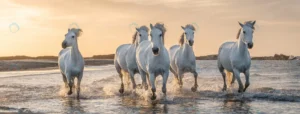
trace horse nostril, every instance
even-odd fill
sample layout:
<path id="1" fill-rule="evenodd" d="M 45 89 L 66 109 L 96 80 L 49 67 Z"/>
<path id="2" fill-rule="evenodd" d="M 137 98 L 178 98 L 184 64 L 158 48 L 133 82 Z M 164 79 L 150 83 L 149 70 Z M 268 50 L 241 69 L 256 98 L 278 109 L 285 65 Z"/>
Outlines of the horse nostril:
<path id="1" fill-rule="evenodd" d="M 66 47 L 66 42 L 62 42 L 62 48 L 66 48 L 67 46 Z"/>
<path id="2" fill-rule="evenodd" d="M 190 40 L 189 41 L 189 45 L 192 46 L 193 46 L 194 41 Z"/>
<path id="3" fill-rule="evenodd" d="M 159 48 L 153 47 L 152 50 L 154 54 L 157 54 L 159 50 Z"/>
<path id="4" fill-rule="evenodd" d="M 251 48 L 253 47 L 253 43 L 248 43 L 248 48 L 252 49 Z"/>

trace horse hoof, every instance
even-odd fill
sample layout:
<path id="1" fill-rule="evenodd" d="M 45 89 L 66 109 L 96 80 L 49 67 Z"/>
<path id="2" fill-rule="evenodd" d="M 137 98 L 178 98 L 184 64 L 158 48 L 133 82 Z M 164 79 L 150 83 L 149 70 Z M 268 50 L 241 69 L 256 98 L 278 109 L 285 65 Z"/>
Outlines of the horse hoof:
<path id="1" fill-rule="evenodd" d="M 72 91 L 70 91 L 66 94 L 71 95 L 72 93 Z"/>
<path id="2" fill-rule="evenodd" d="M 223 88 L 222 91 L 226 91 L 227 89 L 228 88 Z"/>
<path id="3" fill-rule="evenodd" d="M 124 89 L 119 89 L 119 91 L 122 95 L 124 93 Z"/>
<path id="4" fill-rule="evenodd" d="M 242 93 L 244 91 L 242 90 L 238 90 L 238 93 Z"/>
<path id="5" fill-rule="evenodd" d="M 151 100 L 155 100 L 156 99 L 156 95 L 153 95 L 151 98 Z"/>
<path id="6" fill-rule="evenodd" d="M 191 90 L 192 92 L 196 92 L 197 91 L 197 87 L 192 87 Z"/>

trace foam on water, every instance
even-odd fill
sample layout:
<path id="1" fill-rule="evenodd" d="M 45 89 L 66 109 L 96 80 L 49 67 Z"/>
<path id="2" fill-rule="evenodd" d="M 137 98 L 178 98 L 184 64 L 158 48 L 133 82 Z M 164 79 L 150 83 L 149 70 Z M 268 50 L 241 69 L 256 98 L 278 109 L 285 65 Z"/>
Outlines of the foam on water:
<path id="1" fill-rule="evenodd" d="M 223 82 L 221 74 L 217 71 L 216 61 L 197 61 L 200 70 L 198 80 L 198 90 L 192 93 L 191 88 L 194 84 L 194 79 L 191 73 L 185 74 L 183 81 L 183 86 L 181 89 L 171 72 L 167 84 L 167 93 L 165 97 L 161 90 L 162 86 L 162 76 L 156 77 L 156 91 L 157 99 L 153 101 L 150 98 L 152 94 L 150 85 L 146 91 L 141 86 L 141 78 L 139 74 L 135 75 L 135 79 L 138 87 L 133 91 L 131 83 L 125 82 L 125 90 L 124 94 L 119 94 L 120 83 L 120 79 L 112 66 L 97 67 L 89 66 L 87 71 L 85 71 L 81 86 L 80 100 L 76 101 L 76 90 L 74 89 L 72 95 L 65 97 L 68 89 L 63 86 L 61 75 L 55 71 L 46 71 L 40 74 L 31 75 L 24 72 L 27 76 L 22 76 L 23 74 L 19 72 L 15 73 L 19 76 L 6 77 L 2 77 L 0 81 L 0 111 L 11 109 L 21 110 L 22 108 L 29 109 L 34 112 L 53 113 L 57 113 L 61 112 L 72 113 L 75 111 L 91 113 L 101 112 L 122 113 L 126 112 L 141 113 L 164 112 L 175 113 L 179 111 L 185 113 L 196 111 L 204 111 L 214 113 L 230 113 L 233 109 L 236 113 L 263 112 L 270 110 L 278 111 L 283 110 L 279 107 L 296 106 L 300 106 L 300 75 L 299 77 L 300 66 L 282 61 L 253 61 L 253 68 L 251 69 L 250 86 L 245 93 L 237 93 L 238 85 L 236 80 L 233 85 L 229 86 L 227 91 L 222 92 Z M 290 108 L 291 112 L 295 112 L 297 108 Z M 260 107 L 259 103 L 264 103 L 265 106 Z M 241 75 L 244 84 L 245 78 Z M 125 81 L 131 81 L 126 77 Z M 9 73 L 14 75 L 14 72 Z"/>

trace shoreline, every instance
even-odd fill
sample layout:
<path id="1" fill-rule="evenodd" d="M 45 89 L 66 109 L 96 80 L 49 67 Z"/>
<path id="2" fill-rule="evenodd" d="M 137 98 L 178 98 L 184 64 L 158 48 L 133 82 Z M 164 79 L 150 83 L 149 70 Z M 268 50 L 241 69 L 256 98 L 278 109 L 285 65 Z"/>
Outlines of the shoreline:
<path id="1" fill-rule="evenodd" d="M 58 65 L 57 60 L 46 60 L 38 59 L 40 60 L 31 59 L 28 59 L 24 60 L 0 60 L 0 72 L 13 71 L 20 71 L 37 70 L 47 70 L 58 69 Z M 96 66 L 100 66 L 104 65 L 113 64 L 113 60 L 103 59 L 88 59 L 86 60 L 85 61 L 85 65 Z"/>
<path id="2" fill-rule="evenodd" d="M 58 69 L 58 65 L 57 60 L 52 60 L 44 59 L 46 60 L 40 59 L 26 59 L 22 60 L 0 60 L 0 72 L 15 71 L 21 71 L 40 70 L 49 70 Z M 98 66 L 109 65 L 113 64 L 113 59 L 85 59 L 85 66 Z M 291 60 L 274 60 L 277 61 L 293 61 Z M 263 60 L 259 60 L 253 59 L 251 60 L 260 61 L 265 61 Z M 211 59 L 205 59 L 201 61 L 211 60 Z M 300 67 L 300 61 L 299 63 L 297 62 L 299 65 Z M 274 61 L 272 60 L 266 60 L 269 61 Z"/>

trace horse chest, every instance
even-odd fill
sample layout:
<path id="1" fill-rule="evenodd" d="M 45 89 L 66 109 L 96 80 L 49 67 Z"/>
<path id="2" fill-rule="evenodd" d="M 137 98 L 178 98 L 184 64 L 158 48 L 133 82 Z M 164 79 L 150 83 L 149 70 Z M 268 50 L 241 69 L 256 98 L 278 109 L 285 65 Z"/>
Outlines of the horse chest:
<path id="1" fill-rule="evenodd" d="M 244 72 L 250 68 L 251 60 L 245 59 L 247 58 L 239 58 L 241 59 L 232 60 L 232 63 L 231 63 L 233 67 L 233 68 L 237 69 L 242 72 Z"/>

